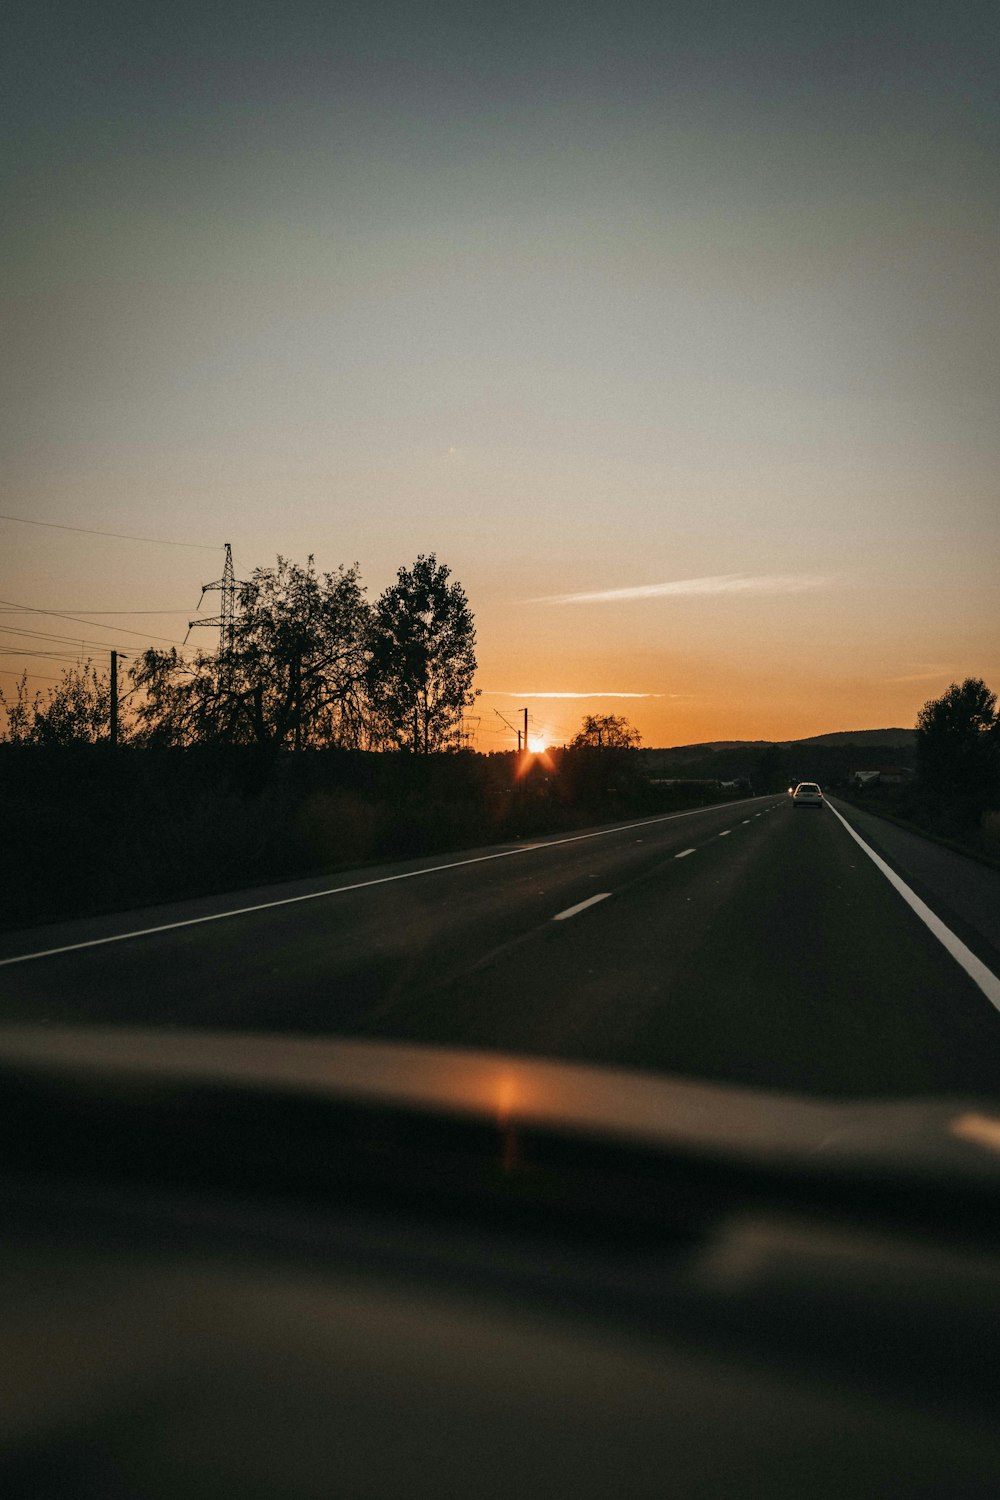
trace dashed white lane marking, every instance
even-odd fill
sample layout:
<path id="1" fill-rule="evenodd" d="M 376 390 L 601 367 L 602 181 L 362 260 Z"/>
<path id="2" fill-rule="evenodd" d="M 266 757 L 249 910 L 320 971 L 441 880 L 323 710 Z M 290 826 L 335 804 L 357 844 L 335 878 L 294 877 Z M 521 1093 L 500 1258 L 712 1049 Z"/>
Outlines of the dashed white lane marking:
<path id="1" fill-rule="evenodd" d="M 729 836 L 732 830 L 728 829 L 719 833 L 718 836 L 719 837 Z"/>
<path id="2" fill-rule="evenodd" d="M 828 807 L 889 882 L 996 1008 L 1000 1011 L 1000 979 L 972 952 L 863 839 L 837 810 L 827 803 Z"/>
<path id="3" fill-rule="evenodd" d="M 572 917 L 586 909 L 608 898 L 611 893 L 605 892 L 593 896 L 554 916 L 552 921 L 561 921 Z"/>
<path id="4" fill-rule="evenodd" d="M 684 850 L 675 855 L 675 859 L 678 859 L 686 857 L 696 852 L 695 848 L 691 847 Z"/>
<path id="5" fill-rule="evenodd" d="M 717 810 L 716 806 L 643 819 L 637 822 L 530 844 L 424 869 L 406 872 L 265 902 L 110 935 L 0 959 L 0 967 L 21 963 L 217 921 L 415 878 L 476 864 L 517 856 L 529 852 L 602 837 Z"/>
<path id="6" fill-rule="evenodd" d="M 742 820 L 742 822 L 741 826 L 747 826 L 751 820 L 747 819 L 749 820 Z"/>

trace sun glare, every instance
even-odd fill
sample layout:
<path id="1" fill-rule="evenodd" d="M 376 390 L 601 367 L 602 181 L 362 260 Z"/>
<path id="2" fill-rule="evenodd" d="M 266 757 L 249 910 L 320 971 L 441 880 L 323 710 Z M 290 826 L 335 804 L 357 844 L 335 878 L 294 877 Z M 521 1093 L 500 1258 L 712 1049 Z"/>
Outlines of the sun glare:
<path id="1" fill-rule="evenodd" d="M 546 748 L 546 741 L 544 737 L 540 736 L 529 736 L 528 747 L 530 752 L 534 754 L 540 754 L 544 752 Z"/>

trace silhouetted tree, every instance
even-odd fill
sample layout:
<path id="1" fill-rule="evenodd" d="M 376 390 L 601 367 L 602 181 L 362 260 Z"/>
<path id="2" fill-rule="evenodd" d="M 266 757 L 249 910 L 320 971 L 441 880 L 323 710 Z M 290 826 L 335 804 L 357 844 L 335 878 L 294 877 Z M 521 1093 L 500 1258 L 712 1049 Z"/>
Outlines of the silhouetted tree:
<path id="1" fill-rule="evenodd" d="M 975 819 L 985 808 L 994 806 L 1000 794 L 1000 716 L 997 712 L 997 698 L 981 678 L 966 678 L 961 685 L 953 683 L 938 699 L 926 701 L 918 716 L 916 726 L 917 760 L 922 785 L 937 800 L 961 816 Z"/>
<path id="2" fill-rule="evenodd" d="M 753 763 L 752 784 L 757 793 L 774 792 L 787 789 L 789 775 L 785 753 L 778 744 L 770 743 L 763 747 L 755 757 Z"/>
<path id="3" fill-rule="evenodd" d="M 369 637 L 368 691 L 377 738 L 383 745 L 423 753 L 457 746 L 463 710 L 473 702 L 472 682 L 476 668 L 474 619 L 462 586 L 449 580 L 451 570 L 432 554 L 419 556 L 411 569 L 399 568 L 396 583 L 385 590 L 374 606 Z"/>
<path id="4" fill-rule="evenodd" d="M 622 749 L 639 747 L 642 735 L 623 716 L 607 715 L 586 715 L 583 720 L 581 729 L 571 742 L 571 748 L 589 747 Z"/>
<path id="5" fill-rule="evenodd" d="M 136 709 L 139 738 L 145 742 L 181 745 L 217 741 L 277 749 L 329 744 L 356 746 L 366 737 L 365 680 L 370 612 L 356 566 L 319 575 L 311 555 L 305 568 L 280 556 L 274 569 L 258 568 L 240 590 L 232 650 L 212 655 L 202 652 L 186 663 L 175 648 L 167 652 L 146 650 L 131 673 L 141 696 Z"/>
<path id="6" fill-rule="evenodd" d="M 44 692 L 38 691 L 29 700 L 26 671 L 15 685 L 15 697 L 9 700 L 0 688 L 0 704 L 4 717 L 0 738 L 12 743 L 38 745 L 63 745 L 93 743 L 108 739 L 110 732 L 110 677 L 108 672 L 100 672 L 89 659 L 84 663 L 67 667 L 58 683 Z M 124 738 L 123 724 L 119 733 Z"/>

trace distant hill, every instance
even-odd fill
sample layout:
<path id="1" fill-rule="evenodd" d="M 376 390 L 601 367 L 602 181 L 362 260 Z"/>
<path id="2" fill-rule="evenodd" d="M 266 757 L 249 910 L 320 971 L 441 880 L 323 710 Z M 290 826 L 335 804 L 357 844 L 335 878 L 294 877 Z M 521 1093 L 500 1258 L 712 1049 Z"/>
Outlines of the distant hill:
<path id="1" fill-rule="evenodd" d="M 699 753 L 740 748 L 747 746 L 763 746 L 772 742 L 765 740 L 729 740 L 713 742 L 702 742 L 685 746 L 673 747 L 678 750 L 688 750 Z"/>
<path id="2" fill-rule="evenodd" d="M 785 746 L 798 745 L 821 745 L 840 746 L 848 743 L 867 746 L 900 745 L 912 746 L 915 742 L 915 731 L 911 728 L 887 728 L 881 729 L 833 732 L 796 741 L 777 742 Z"/>
<path id="3" fill-rule="evenodd" d="M 738 741 L 710 742 L 640 751 L 650 776 L 726 780 L 746 777 L 757 789 L 781 787 L 791 780 L 813 779 L 823 784 L 843 784 L 854 770 L 915 765 L 916 745 L 913 729 L 890 728 L 832 732 L 799 740 L 783 741 Z"/>
<path id="4" fill-rule="evenodd" d="M 672 747 L 644 749 L 642 753 L 648 757 L 656 758 L 656 764 L 684 764 L 690 761 L 701 760 L 716 754 L 737 750 L 764 750 L 771 742 L 764 740 L 755 741 L 729 740 L 731 741 L 704 742 Z"/>
<path id="5" fill-rule="evenodd" d="M 818 745 L 839 747 L 850 744 L 869 747 L 890 746 L 913 746 L 915 742 L 915 730 L 902 727 L 851 731 L 837 731 L 796 740 L 777 741 L 761 740 L 733 740 L 696 743 L 671 747 L 649 748 L 647 754 L 674 757 L 680 760 L 702 759 L 706 756 L 724 751 L 741 750 L 760 750 L 772 745 L 785 749 L 793 747 Z"/>

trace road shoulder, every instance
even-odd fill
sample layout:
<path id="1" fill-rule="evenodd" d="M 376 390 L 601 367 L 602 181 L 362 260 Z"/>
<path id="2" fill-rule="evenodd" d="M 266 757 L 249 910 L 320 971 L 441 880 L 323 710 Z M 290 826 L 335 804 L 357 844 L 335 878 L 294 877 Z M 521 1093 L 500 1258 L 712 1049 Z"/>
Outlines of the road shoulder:
<path id="1" fill-rule="evenodd" d="M 830 798 L 831 803 L 857 833 L 913 890 L 995 973 L 1000 973 L 1000 871 L 859 809 L 849 803 Z"/>

